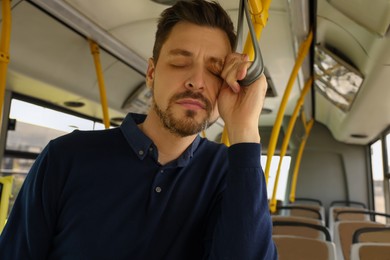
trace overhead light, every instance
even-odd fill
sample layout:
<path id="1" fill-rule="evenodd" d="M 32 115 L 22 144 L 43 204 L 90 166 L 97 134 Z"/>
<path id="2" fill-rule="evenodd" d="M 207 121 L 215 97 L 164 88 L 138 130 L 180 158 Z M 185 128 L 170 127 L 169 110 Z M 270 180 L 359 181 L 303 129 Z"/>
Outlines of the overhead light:
<path id="1" fill-rule="evenodd" d="M 64 105 L 68 107 L 75 108 L 79 108 L 84 106 L 85 104 L 83 102 L 77 101 L 68 101 L 64 102 Z"/>
<path id="2" fill-rule="evenodd" d="M 315 77 L 314 84 L 317 90 L 329 100 L 342 110 L 346 112 L 349 110 L 363 82 L 363 75 L 357 69 L 327 49 L 319 45 L 315 46 L 315 58 L 314 69 Z"/>
<path id="3" fill-rule="evenodd" d="M 365 134 L 351 134 L 350 136 L 354 138 L 356 138 L 363 139 L 369 137 Z"/>
<path id="4" fill-rule="evenodd" d="M 186 1 L 184 0 L 152 0 L 150 1 L 155 2 L 161 4 L 168 5 L 172 5 L 178 2 L 179 1 Z"/>

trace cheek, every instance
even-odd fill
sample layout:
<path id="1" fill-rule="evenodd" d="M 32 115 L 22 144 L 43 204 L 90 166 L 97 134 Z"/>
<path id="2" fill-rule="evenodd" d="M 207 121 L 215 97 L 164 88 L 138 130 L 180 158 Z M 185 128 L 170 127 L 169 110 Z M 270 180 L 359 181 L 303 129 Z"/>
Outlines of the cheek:
<path id="1" fill-rule="evenodd" d="M 162 75 L 155 75 L 155 78 L 154 83 L 152 87 L 153 98 L 155 101 L 159 106 L 164 106 L 165 108 L 165 104 L 169 102 L 168 101 L 170 93 L 169 82 L 166 81 L 166 78 L 162 77 L 160 76 Z"/>

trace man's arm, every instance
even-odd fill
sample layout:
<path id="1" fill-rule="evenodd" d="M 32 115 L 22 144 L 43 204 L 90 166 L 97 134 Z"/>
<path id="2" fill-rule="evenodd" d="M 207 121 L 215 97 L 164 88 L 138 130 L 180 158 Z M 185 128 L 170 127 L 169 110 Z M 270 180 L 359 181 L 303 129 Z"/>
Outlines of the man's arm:
<path id="1" fill-rule="evenodd" d="M 268 208 L 266 186 L 263 172 L 260 165 L 260 158 L 261 148 L 259 144 L 255 143 L 244 143 L 232 145 L 228 151 L 229 168 L 226 187 L 214 216 L 216 226 L 210 225 L 213 233 L 207 259 L 229 259 L 233 260 L 238 259 L 252 260 L 263 259 L 277 259 L 277 254 L 276 249 L 272 240 L 272 224 Z"/>
<path id="2" fill-rule="evenodd" d="M 5 260 L 28 259 L 46 259 L 49 248 L 52 233 L 53 221 L 53 215 L 55 210 L 49 202 L 54 199 L 51 189 L 46 188 L 51 181 L 50 176 L 46 176 L 46 170 L 48 166 L 48 149 L 46 148 L 36 160 L 24 182 L 12 210 L 6 225 L 0 236 L 0 259 Z"/>
<path id="3" fill-rule="evenodd" d="M 265 177 L 260 164 L 261 150 L 258 126 L 259 118 L 264 101 L 267 85 L 264 75 L 249 86 L 241 87 L 238 82 L 244 78 L 250 63 L 246 54 L 231 53 L 226 59 L 221 76 L 224 80 L 218 99 L 218 106 L 220 114 L 225 123 L 230 143 L 233 145 L 228 148 L 228 159 L 229 167 L 226 188 L 223 194 L 214 232 L 212 249 L 209 259 L 277 259 L 276 248 L 272 240 L 272 225 L 268 205 Z"/>

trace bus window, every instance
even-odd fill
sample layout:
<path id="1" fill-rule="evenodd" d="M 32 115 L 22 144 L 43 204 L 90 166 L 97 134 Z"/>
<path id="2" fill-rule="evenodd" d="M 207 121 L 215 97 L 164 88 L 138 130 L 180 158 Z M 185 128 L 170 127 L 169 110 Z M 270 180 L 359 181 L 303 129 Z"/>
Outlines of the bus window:
<path id="1" fill-rule="evenodd" d="M 27 174 L 39 153 L 42 151 L 49 141 L 77 129 L 82 130 L 100 130 L 105 128 L 103 123 L 62 112 L 15 98 L 12 98 L 9 117 L 11 126 L 8 127 L 5 151 L 1 165 L 0 176 L 14 175 L 14 179 L 8 213 L 12 207 L 14 202 Z"/>
<path id="2" fill-rule="evenodd" d="M 288 174 L 291 160 L 291 156 L 285 156 L 284 155 L 283 160 L 281 167 L 277 190 L 276 197 L 277 200 L 284 201 L 285 199 L 285 195 L 287 184 Z M 270 172 L 267 187 L 268 199 L 271 199 L 274 187 L 275 179 L 276 174 L 280 158 L 280 156 L 273 156 L 273 157 L 270 168 Z M 261 165 L 264 167 L 266 164 L 267 156 L 263 155 L 265 156 L 261 156 Z"/>
<path id="3" fill-rule="evenodd" d="M 386 136 L 386 150 L 387 166 L 387 170 L 386 168 L 387 172 L 386 172 L 389 176 L 390 172 L 390 134 L 389 132 Z"/>
<path id="4" fill-rule="evenodd" d="M 385 212 L 384 189 L 383 184 L 384 186 L 383 179 L 384 181 L 383 167 L 382 146 L 382 142 L 383 141 L 379 140 L 371 145 L 371 156 L 372 174 L 374 189 L 374 195 L 375 211 L 380 212 Z M 376 217 L 376 221 L 383 223 L 386 223 L 386 219 L 382 217 Z"/>

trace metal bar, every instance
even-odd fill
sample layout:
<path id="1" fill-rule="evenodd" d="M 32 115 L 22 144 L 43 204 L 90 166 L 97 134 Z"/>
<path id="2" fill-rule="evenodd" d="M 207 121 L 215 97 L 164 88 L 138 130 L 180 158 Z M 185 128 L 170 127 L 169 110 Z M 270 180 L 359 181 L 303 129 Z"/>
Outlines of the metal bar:
<path id="1" fill-rule="evenodd" d="M 224 144 L 228 147 L 230 146 L 230 142 L 228 136 L 227 130 L 225 126 L 222 133 L 221 142 Z"/>
<path id="2" fill-rule="evenodd" d="M 9 200 L 11 196 L 13 177 L 14 176 L 7 176 L 5 177 L 0 177 L 0 184 L 2 184 L 2 187 L 0 197 L 1 197 L 0 202 L 0 235 L 5 225 L 8 212 L 9 204 Z"/>
<path id="3" fill-rule="evenodd" d="M 298 115 L 300 110 L 303 105 L 306 96 L 311 87 L 313 82 L 313 78 L 310 78 L 306 83 L 302 91 L 299 99 L 298 100 L 293 113 L 289 122 L 286 132 L 286 134 L 283 141 L 281 149 L 280 158 L 277 171 L 275 178 L 274 188 L 273 191 L 269 206 L 272 213 L 275 213 L 277 209 L 276 207 L 277 205 L 277 201 L 276 196 L 278 185 L 280 174 L 282 162 L 285 155 L 287 151 L 288 146 Z"/>
<path id="4" fill-rule="evenodd" d="M 94 60 L 95 66 L 98 82 L 101 102 L 103 115 L 103 122 L 105 126 L 106 129 L 110 127 L 110 123 L 108 111 L 108 106 L 106 94 L 104 81 L 101 64 L 99 54 L 99 47 L 93 40 L 89 40 L 91 52 L 93 56 Z"/>
<path id="5" fill-rule="evenodd" d="M 314 123 L 314 119 L 311 119 L 307 125 L 306 130 L 305 136 L 303 138 L 298 151 L 296 162 L 294 169 L 291 186 L 290 197 L 289 195 L 289 200 L 292 204 L 295 200 L 295 197 L 297 181 L 299 168 L 300 168 L 300 164 L 302 157 L 303 152 L 309 135 L 311 131 L 312 127 Z"/>
<path id="6" fill-rule="evenodd" d="M 275 152 L 276 144 L 277 146 L 277 141 L 285 111 L 291 91 L 295 80 L 298 74 L 300 68 L 310 48 L 312 41 L 313 37 L 313 33 L 311 30 L 306 40 L 301 44 L 298 57 L 295 64 L 286 87 L 278 112 L 277 117 L 274 124 L 268 148 L 267 159 L 265 171 L 265 176 L 267 184 L 268 182 L 269 174 L 272 158 Z"/>
<path id="7" fill-rule="evenodd" d="M 6 80 L 8 64 L 10 59 L 9 56 L 10 41 L 11 25 L 11 9 L 10 0 L 2 0 L 2 26 L 0 46 L 0 120 L 3 120 L 3 109 L 5 93 L 6 85 Z"/>

